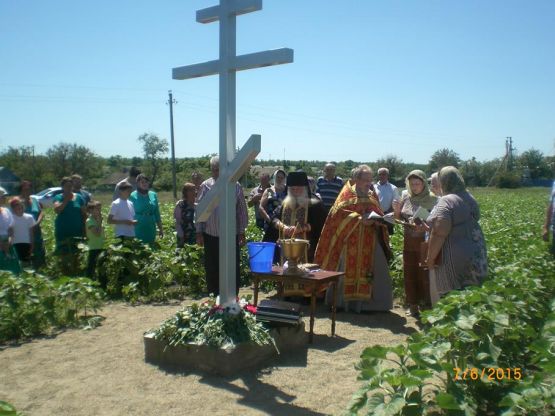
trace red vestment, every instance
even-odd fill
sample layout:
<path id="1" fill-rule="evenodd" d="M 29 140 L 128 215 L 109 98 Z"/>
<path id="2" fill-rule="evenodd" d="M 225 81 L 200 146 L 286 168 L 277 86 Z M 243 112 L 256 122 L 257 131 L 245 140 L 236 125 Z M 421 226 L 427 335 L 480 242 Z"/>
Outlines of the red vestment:
<path id="1" fill-rule="evenodd" d="M 366 301 L 371 299 L 372 291 L 372 278 L 375 238 L 376 231 L 381 234 L 378 239 L 384 242 L 384 250 L 388 250 L 388 234 L 385 227 L 363 224 L 363 218 L 373 211 L 383 216 L 377 196 L 372 190 L 365 196 L 357 195 L 354 181 L 349 181 L 344 186 L 329 213 L 320 237 L 315 256 L 315 261 L 323 270 L 338 270 L 341 258 L 344 257 L 345 276 L 344 285 L 344 301 L 361 300 Z"/>

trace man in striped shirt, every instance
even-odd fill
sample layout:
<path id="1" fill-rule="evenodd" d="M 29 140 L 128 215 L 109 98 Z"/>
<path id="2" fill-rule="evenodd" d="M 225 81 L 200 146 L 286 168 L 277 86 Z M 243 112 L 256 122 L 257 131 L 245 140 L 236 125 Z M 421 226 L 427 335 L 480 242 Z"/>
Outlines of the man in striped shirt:
<path id="1" fill-rule="evenodd" d="M 324 176 L 318 177 L 316 191 L 321 197 L 326 213 L 327 214 L 333 205 L 343 186 L 343 180 L 339 177 L 335 175 L 336 169 L 335 165 L 332 163 L 327 163 L 324 168 Z"/>
<path id="2" fill-rule="evenodd" d="M 205 258 L 204 262 L 208 292 L 214 294 L 215 296 L 219 295 L 219 204 L 212 212 L 206 222 L 196 222 L 197 240 L 197 244 L 205 247 Z M 236 290 L 238 294 L 240 284 L 240 246 L 245 245 L 245 232 L 248 222 L 248 216 L 247 207 L 241 185 L 236 182 L 236 224 L 237 234 L 235 251 L 236 265 Z M 219 176 L 219 156 L 213 156 L 210 161 L 210 168 L 212 177 L 204 181 L 200 186 L 200 191 L 197 199 L 199 203 L 215 184 Z"/>

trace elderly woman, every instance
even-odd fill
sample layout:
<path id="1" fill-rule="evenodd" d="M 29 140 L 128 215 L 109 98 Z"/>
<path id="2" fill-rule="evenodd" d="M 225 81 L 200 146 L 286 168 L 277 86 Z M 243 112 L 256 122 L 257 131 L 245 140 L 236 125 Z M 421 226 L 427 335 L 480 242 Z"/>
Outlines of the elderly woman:
<path id="1" fill-rule="evenodd" d="M 6 199 L 7 191 L 2 187 L 0 187 L 0 270 L 6 270 L 16 274 L 18 274 L 21 270 L 20 264 L 15 250 L 13 246 L 13 236 L 14 232 L 13 228 L 14 222 L 11 212 L 6 206 Z"/>
<path id="2" fill-rule="evenodd" d="M 259 212 L 264 220 L 265 221 L 264 230 L 267 231 L 271 224 L 273 212 L 279 207 L 287 195 L 286 184 L 286 178 L 287 176 L 284 170 L 279 169 L 274 172 L 273 177 L 273 184 L 263 192 L 259 207 Z"/>
<path id="3" fill-rule="evenodd" d="M 161 220 L 157 195 L 155 192 L 150 190 L 150 180 L 143 174 L 139 174 L 136 179 L 137 185 L 137 189 L 131 193 L 129 199 L 133 204 L 135 215 L 137 222 L 135 226 L 135 236 L 143 242 L 149 244 L 154 243 L 156 236 L 156 226 L 158 226 L 159 237 L 163 237 L 163 229 Z"/>
<path id="4" fill-rule="evenodd" d="M 425 240 L 426 229 L 421 223 L 421 219 L 425 219 L 437 202 L 437 196 L 431 195 L 424 172 L 420 170 L 413 170 L 407 176 L 405 182 L 407 192 L 403 194 L 400 202 L 394 202 L 393 206 L 396 218 L 405 221 L 404 234 L 403 259 L 404 281 L 406 301 L 409 306 L 409 313 L 414 316 L 419 316 L 419 305 L 423 304 L 427 306 L 431 305 L 428 272 L 420 266 L 420 246 Z"/>
<path id="5" fill-rule="evenodd" d="M 433 194 L 437 196 L 438 197 L 440 197 L 442 193 L 441 190 L 441 185 L 440 187 L 438 172 L 435 172 L 431 175 L 430 180 L 430 188 Z"/>
<path id="6" fill-rule="evenodd" d="M 56 252 L 63 257 L 61 264 L 64 272 L 71 274 L 77 271 L 77 239 L 85 236 L 85 228 L 86 210 L 84 201 L 81 195 L 77 194 L 72 191 L 73 187 L 72 179 L 68 176 L 61 179 L 61 185 L 63 192 L 54 197 L 54 210 L 57 215 L 55 221 L 55 230 Z"/>
<path id="7" fill-rule="evenodd" d="M 35 223 L 33 231 L 34 240 L 33 243 L 32 264 L 34 269 L 38 269 L 45 264 L 45 250 L 41 227 L 41 225 L 44 215 L 41 204 L 39 202 L 36 198 L 31 196 L 32 190 L 32 182 L 25 180 L 21 182 L 20 197 L 24 205 L 25 212 L 33 216 Z"/>
<path id="8" fill-rule="evenodd" d="M 478 204 L 472 195 L 466 191 L 464 181 L 459 171 L 455 167 L 450 166 L 440 169 L 439 178 L 443 195 L 427 221 L 431 225 L 427 261 L 429 267 L 434 267 L 438 295 L 442 296 L 453 290 L 457 290 L 472 285 L 481 285 L 487 274 L 487 255 L 484 237 L 479 223 L 480 213 Z M 431 259 L 436 259 L 441 251 L 441 257 L 440 264 L 436 267 Z"/>

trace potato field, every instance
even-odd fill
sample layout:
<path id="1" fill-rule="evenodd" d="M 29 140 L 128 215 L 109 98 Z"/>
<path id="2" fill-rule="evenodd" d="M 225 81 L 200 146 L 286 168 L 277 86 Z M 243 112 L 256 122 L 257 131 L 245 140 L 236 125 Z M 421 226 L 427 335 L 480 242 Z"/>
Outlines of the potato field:
<path id="1" fill-rule="evenodd" d="M 508 190 L 479 188 L 471 190 L 481 207 L 481 224 L 487 243 L 489 276 L 483 286 L 451 293 L 432 310 L 423 313 L 420 330 L 412 333 L 399 345 L 367 345 L 360 358 L 346 364 L 357 368 L 360 389 L 352 392 L 351 402 L 344 410 L 350 414 L 386 415 L 475 415 L 552 415 L 555 408 L 555 263 L 540 235 L 548 199 L 548 190 L 539 188 Z M 41 335 L 56 334 L 61 328 L 72 327 L 93 329 L 102 324 L 101 307 L 107 301 L 130 305 L 167 302 L 176 299 L 196 299 L 206 295 L 203 266 L 203 249 L 195 246 L 176 250 L 172 202 L 162 202 L 161 210 L 165 236 L 152 247 L 133 242 L 116 246 L 111 227 L 105 223 L 107 238 L 106 250 L 99 259 L 96 278 L 103 277 L 109 283 L 104 293 L 93 280 L 82 277 L 86 264 L 86 241 L 80 244 L 80 268 L 71 276 L 62 276 L 58 258 L 54 256 L 53 211 L 48 210 L 42 226 L 47 252 L 47 266 L 38 273 L 28 270 L 17 276 L 0 272 L 0 359 L 8 345 L 27 342 Z M 395 257 L 391 266 L 397 304 L 403 304 L 402 247 L 402 230 L 398 228 L 391 241 Z M 241 256 L 241 286 L 250 286 L 248 258 L 244 247 Z M 252 211 L 246 240 L 259 242 L 262 233 L 255 227 Z M 0 394 L 0 415 L 9 414 L 11 407 Z M 109 203 L 104 196 L 103 211 L 106 219 Z M 269 285 L 263 289 L 269 291 L 274 288 Z"/>

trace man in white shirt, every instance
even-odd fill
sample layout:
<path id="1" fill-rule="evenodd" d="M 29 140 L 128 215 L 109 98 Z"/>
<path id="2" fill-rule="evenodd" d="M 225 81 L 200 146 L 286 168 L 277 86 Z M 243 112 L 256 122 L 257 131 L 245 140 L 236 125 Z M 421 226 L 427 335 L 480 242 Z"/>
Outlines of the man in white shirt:
<path id="1" fill-rule="evenodd" d="M 384 213 L 385 214 L 393 211 L 392 205 L 394 201 L 399 201 L 400 197 L 399 192 L 397 187 L 389 182 L 389 170 L 384 167 L 378 169 L 378 183 L 374 187 L 378 196 L 380 205 Z M 388 230 L 390 235 L 393 234 L 394 229 L 393 226 L 388 224 Z"/>
<path id="2" fill-rule="evenodd" d="M 383 167 L 378 169 L 378 182 L 375 186 L 375 189 L 378 195 L 381 208 L 386 213 L 392 212 L 392 204 L 394 200 L 398 200 L 400 199 L 398 188 L 394 185 L 388 182 L 389 176 L 389 170 Z"/>

